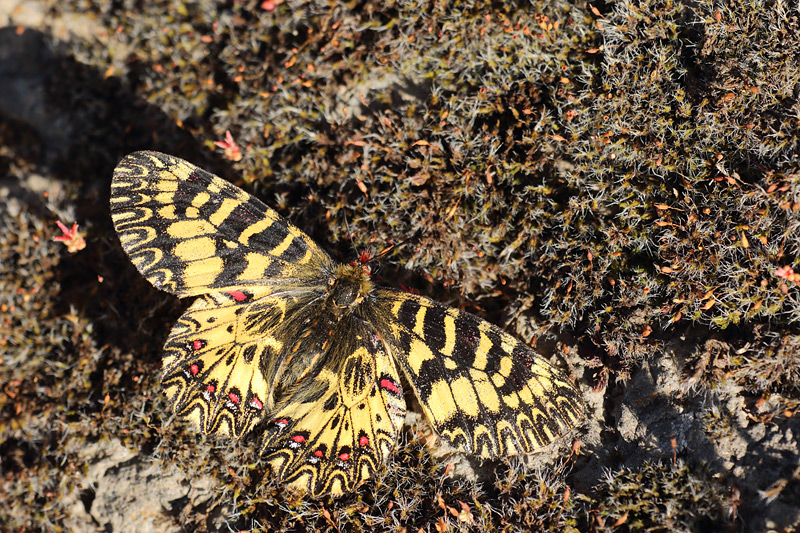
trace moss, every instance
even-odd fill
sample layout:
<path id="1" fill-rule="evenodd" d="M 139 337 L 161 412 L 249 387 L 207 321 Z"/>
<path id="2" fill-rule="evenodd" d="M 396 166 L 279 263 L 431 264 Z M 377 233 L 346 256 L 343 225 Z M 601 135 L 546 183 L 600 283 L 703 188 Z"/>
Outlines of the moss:
<path id="1" fill-rule="evenodd" d="M 731 380 L 753 394 L 760 395 L 777 392 L 797 399 L 797 392 L 800 387 L 800 343 L 797 336 L 790 329 L 778 330 L 770 330 L 762 325 L 757 325 L 753 330 L 747 331 L 740 337 L 732 336 L 726 340 L 718 339 L 709 340 L 690 357 L 690 367 L 695 378 L 710 386 L 723 380 Z"/>
<path id="2" fill-rule="evenodd" d="M 52 304 L 59 299 L 60 287 L 55 274 L 59 265 L 60 244 L 50 241 L 57 231 L 56 225 L 46 228 L 41 220 L 26 213 L 0 212 L 0 224 L 4 229 L 0 250 L 0 333 L 0 382 L 4 383 L 0 396 L 0 428 L 2 456 L 0 488 L 8 502 L 15 503 L 0 510 L 0 521 L 10 527 L 25 527 L 26 523 L 36 528 L 59 529 L 60 521 L 54 517 L 66 513 L 64 497 L 81 472 L 81 466 L 64 446 L 64 436 L 73 429 L 85 435 L 89 429 L 85 424 L 91 415 L 82 408 L 89 394 L 86 385 L 88 378 L 96 369 L 96 347 L 92 341 L 92 328 L 84 319 L 72 313 L 58 314 Z"/>
<path id="3" fill-rule="evenodd" d="M 37 171 L 53 176 L 52 197 L 25 194 L 22 212 L 0 214 L 0 354 L 0 421 L 4 496 L 19 508 L 38 510 L 30 516 L 0 515 L 12 527 L 43 530 L 63 528 L 71 512 L 62 499 L 83 468 L 70 450 L 109 434 L 190 474 L 207 475 L 219 482 L 211 502 L 168 516 L 188 529 L 209 529 L 221 518 L 242 527 L 318 528 L 433 529 L 441 519 L 454 528 L 572 528 L 578 511 L 561 478 L 501 469 L 501 481 L 483 486 L 452 480 L 416 441 L 400 449 L 387 471 L 352 497 L 335 502 L 309 502 L 276 488 L 248 446 L 205 440 L 170 417 L 159 388 L 160 348 L 183 304 L 148 287 L 121 252 L 107 215 L 108 182 L 114 165 L 127 152 L 146 147 L 179 155 L 253 191 L 345 261 L 357 250 L 409 240 L 387 257 L 380 276 L 479 314 L 576 358 L 597 374 L 589 379 L 609 407 L 639 362 L 662 355 L 665 345 L 683 334 L 698 386 L 721 391 L 729 380 L 789 413 L 768 423 L 790 423 L 797 401 L 800 288 L 785 267 L 800 269 L 798 121 L 798 19 L 779 2 L 693 3 L 653 0 L 581 4 L 559 0 L 520 2 L 282 2 L 269 11 L 258 2 L 48 0 L 49 22 L 81 14 L 88 30 L 39 38 L 51 63 L 39 70 L 51 123 L 2 111 L 0 165 L 1 176 L 24 182 Z M 692 488 L 707 474 L 653 465 L 619 472 L 638 488 L 659 487 L 658 474 L 672 480 L 664 493 L 680 501 L 679 479 Z M 612 524 L 638 496 L 608 479 L 591 505 Z M 70 213 L 85 233 L 88 248 L 73 255 L 54 242 L 56 213 Z M 649 497 L 629 509 L 627 527 L 648 508 L 662 525 L 666 515 Z M 235 161 L 213 143 L 230 131 L 243 156 Z M 711 497 L 703 509 L 713 516 L 722 508 Z M 460 520 L 466 504 L 476 525 Z"/>
<path id="4" fill-rule="evenodd" d="M 586 508 L 582 530 L 600 531 L 707 532 L 725 530 L 733 526 L 732 515 L 735 511 L 729 498 L 731 491 L 714 477 L 702 466 L 690 467 L 681 461 L 673 466 L 649 462 L 636 469 L 624 469 L 608 473 L 597 488 L 601 496 L 597 499 L 583 498 Z"/>

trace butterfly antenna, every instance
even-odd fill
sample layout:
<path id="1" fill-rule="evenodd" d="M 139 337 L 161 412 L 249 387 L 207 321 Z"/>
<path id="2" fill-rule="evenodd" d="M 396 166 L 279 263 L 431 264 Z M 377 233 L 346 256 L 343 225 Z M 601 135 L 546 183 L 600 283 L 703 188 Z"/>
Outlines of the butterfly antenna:
<path id="1" fill-rule="evenodd" d="M 394 249 L 403 246 L 407 244 L 418 237 L 418 234 L 416 234 L 400 242 L 395 244 L 391 244 L 375 255 L 373 259 L 377 259 L 381 258 L 386 255 Z"/>
<path id="2" fill-rule="evenodd" d="M 367 261 L 371 262 L 376 261 L 382 258 L 387 255 L 393 250 L 407 244 L 411 241 L 417 238 L 417 234 L 416 234 L 398 243 L 392 243 L 376 254 L 374 256 L 370 254 Z M 380 263 L 378 262 L 374 270 L 373 274 L 377 274 L 380 269 Z"/>
<path id="3" fill-rule="evenodd" d="M 353 235 L 354 235 L 350 228 L 346 213 L 343 213 L 345 227 L 346 227 L 347 234 L 351 244 L 351 249 L 357 252 L 357 248 L 354 241 Z"/>

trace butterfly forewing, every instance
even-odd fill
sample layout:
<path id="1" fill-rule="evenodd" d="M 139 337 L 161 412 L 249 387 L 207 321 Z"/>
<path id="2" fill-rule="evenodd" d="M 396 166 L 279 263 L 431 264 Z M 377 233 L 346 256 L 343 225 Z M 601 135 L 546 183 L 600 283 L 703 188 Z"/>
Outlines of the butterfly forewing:
<path id="1" fill-rule="evenodd" d="M 531 452 L 551 442 L 560 434 L 576 425 L 582 417 L 583 404 L 573 385 L 559 372 L 527 346 L 491 324 L 469 313 L 445 306 L 424 297 L 385 289 L 377 290 L 377 305 L 390 311 L 386 323 L 395 356 L 406 377 L 413 387 L 428 418 L 438 433 L 459 449 L 483 457 L 493 457 Z"/>
<path id="2" fill-rule="evenodd" d="M 115 169 L 111 195 L 111 216 L 122 245 L 136 267 L 154 286 L 182 297 L 204 294 L 216 289 L 236 288 L 261 283 L 273 283 L 277 280 L 319 275 L 321 271 L 332 266 L 330 258 L 307 236 L 257 199 L 235 186 L 181 159 L 155 152 L 137 152 L 124 158 Z"/>

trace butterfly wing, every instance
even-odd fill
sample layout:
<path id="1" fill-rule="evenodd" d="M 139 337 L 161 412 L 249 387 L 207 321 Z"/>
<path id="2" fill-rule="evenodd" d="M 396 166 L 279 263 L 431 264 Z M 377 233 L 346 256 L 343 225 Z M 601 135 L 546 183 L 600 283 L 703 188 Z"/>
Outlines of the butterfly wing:
<path id="1" fill-rule="evenodd" d="M 173 327 L 164 348 L 162 385 L 176 412 L 195 421 L 206 432 L 239 436 L 251 428 L 274 407 L 276 388 L 281 378 L 282 348 L 302 327 L 305 314 L 323 291 L 333 262 L 310 238 L 259 201 L 233 185 L 181 159 L 155 152 L 138 152 L 125 157 L 114 170 L 111 195 L 111 216 L 123 247 L 136 267 L 154 286 L 182 297 L 201 295 Z"/>
<path id="2" fill-rule="evenodd" d="M 319 288 L 309 287 L 273 294 L 266 288 L 209 294 L 198 298 L 175 324 L 164 347 L 162 387 L 172 402 L 175 413 L 193 420 L 206 434 L 217 433 L 239 436 L 249 431 L 275 407 L 275 395 L 279 388 L 281 363 L 286 361 L 285 348 L 303 327 L 305 314 L 319 305 L 315 303 L 321 292 Z M 313 355 L 307 352 L 296 357 Z"/>
<path id="3" fill-rule="evenodd" d="M 332 266 L 332 260 L 309 237 L 260 201 L 237 187 L 179 158 L 156 152 L 141 151 L 128 155 L 115 167 L 111 189 L 111 215 L 117 233 L 124 249 L 140 272 L 156 287 L 182 297 L 204 294 L 216 290 L 233 289 L 284 280 L 313 277 Z"/>
<path id="4" fill-rule="evenodd" d="M 485 458 L 531 452 L 551 442 L 560 434 L 578 424 L 582 417 L 583 405 L 577 390 L 564 376 L 527 346 L 493 325 L 469 313 L 448 307 L 421 296 L 385 289 L 376 292 L 377 306 L 387 314 L 381 321 L 391 342 L 394 355 L 420 401 L 424 411 L 437 433 L 459 449 Z"/>
<path id="5" fill-rule="evenodd" d="M 316 386 L 311 389 L 302 386 L 292 393 L 267 425 L 261 452 L 280 480 L 298 489 L 305 490 L 315 497 L 328 493 L 336 495 L 353 490 L 358 484 L 372 475 L 396 444 L 397 434 L 403 423 L 406 409 L 397 370 L 384 342 L 368 324 L 352 318 L 341 322 L 331 333 L 326 360 L 335 364 L 326 365 L 315 378 Z"/>

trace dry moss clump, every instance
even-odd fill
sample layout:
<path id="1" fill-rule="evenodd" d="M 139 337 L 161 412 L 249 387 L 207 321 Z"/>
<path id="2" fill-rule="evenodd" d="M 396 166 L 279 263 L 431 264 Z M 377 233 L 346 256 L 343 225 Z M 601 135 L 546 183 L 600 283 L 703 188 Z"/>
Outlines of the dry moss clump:
<path id="1" fill-rule="evenodd" d="M 738 504 L 732 496 L 733 492 L 702 466 L 690 467 L 680 461 L 673 466 L 648 462 L 636 469 L 625 468 L 608 473 L 597 488 L 598 498 L 581 496 L 587 507 L 581 527 L 581 531 L 640 531 L 688 533 L 723 531 L 733 527 Z"/>

